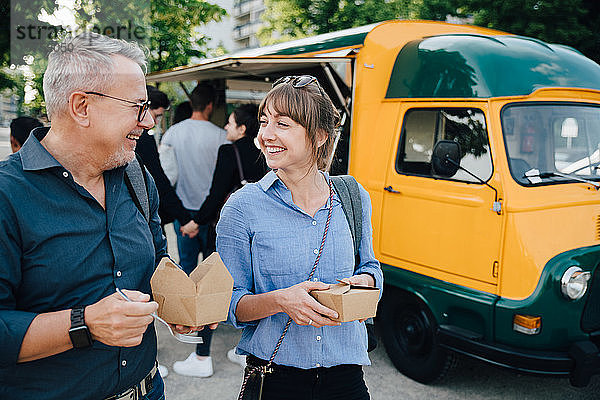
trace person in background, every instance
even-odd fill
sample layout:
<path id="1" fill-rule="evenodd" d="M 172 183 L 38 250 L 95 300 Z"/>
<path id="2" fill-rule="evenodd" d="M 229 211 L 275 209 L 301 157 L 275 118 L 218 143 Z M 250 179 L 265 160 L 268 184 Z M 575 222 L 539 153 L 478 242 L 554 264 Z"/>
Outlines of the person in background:
<path id="1" fill-rule="evenodd" d="M 173 125 L 191 117 L 193 112 L 190 101 L 186 101 L 181 103 L 176 106 L 174 112 L 173 121 L 172 123 Z"/>
<path id="2" fill-rule="evenodd" d="M 11 148 L 13 153 L 17 152 L 23 145 L 29 136 L 30 133 L 33 129 L 44 126 L 41 122 L 35 118 L 24 116 L 23 117 L 19 117 L 12 120 L 10 126 L 10 142 Z"/>
<path id="3" fill-rule="evenodd" d="M 190 99 L 193 112 L 190 118 L 184 120 L 170 127 L 162 138 L 160 151 L 161 163 L 165 160 L 171 165 L 176 164 L 176 176 L 168 175 L 174 170 L 165 168 L 165 172 L 172 183 L 176 181 L 176 192 L 186 209 L 192 213 L 198 211 L 208 195 L 216 163 L 219 147 L 226 142 L 226 132 L 209 121 L 216 97 L 215 89 L 210 85 L 205 83 L 201 83 L 191 92 Z M 214 244 L 209 233 L 212 228 L 210 224 L 199 226 L 199 233 L 193 238 L 183 236 L 180 230 L 181 226 L 177 220 L 174 223 L 178 246 L 180 265 L 188 275 L 196 268 L 200 251 L 204 259 L 214 251 Z M 174 370 L 178 373 L 190 376 L 201 377 L 210 377 L 213 373 L 213 366 L 210 354 L 210 343 L 211 333 L 207 328 L 198 333 L 204 338 L 204 343 L 198 346 L 196 352 L 192 352 L 189 358 L 199 355 L 198 362 L 193 364 L 193 368 L 187 369 L 174 366 Z"/>
<path id="4" fill-rule="evenodd" d="M 371 204 L 368 192 L 359 184 L 362 207 L 362 237 L 359 249 L 360 262 L 355 269 L 353 240 L 341 202 L 325 169 L 333 149 L 340 115 L 314 76 L 286 76 L 277 80 L 259 107 L 260 127 L 257 138 L 270 171 L 259 182 L 246 185 L 231 195 L 222 210 L 217 227 L 217 250 L 234 279 L 234 288 L 229 311 L 228 323 L 243 330 L 236 352 L 247 356 L 246 378 L 252 369 L 267 365 L 270 358 L 275 356 L 272 370 L 265 374 L 262 400 L 297 400 L 330 399 L 367 400 L 369 395 L 363 376 L 362 366 L 371 364 L 367 353 L 367 333 L 364 321 L 336 322 L 337 313 L 317 302 L 309 293 L 313 290 L 327 289 L 339 279 L 358 285 L 383 287 L 383 274 L 372 247 Z M 278 346 L 282 331 L 287 333 Z"/>
<path id="5" fill-rule="evenodd" d="M 189 222 L 191 219 L 190 213 L 183 205 L 162 168 L 159 158 L 158 148 L 153 134 L 152 136 L 149 130 L 144 130 L 138 140 L 136 148 L 136 152 L 141 158 L 144 164 L 152 176 L 157 187 L 160 201 L 159 206 L 159 214 L 162 226 L 172 222 L 176 219 L 183 225 Z M 151 86 L 147 85 L 148 98 L 150 102 L 149 112 L 157 125 L 164 113 L 170 106 L 170 102 L 166 94 Z"/>
<path id="6" fill-rule="evenodd" d="M 219 148 L 216 166 L 209 194 L 198 212 L 193 214 L 193 220 L 181 228 L 183 234 L 193 238 L 198 232 L 198 226 L 217 222 L 221 208 L 228 195 L 248 182 L 255 182 L 261 179 L 268 170 L 260 151 L 254 144 L 254 140 L 258 132 L 258 107 L 250 103 L 239 107 L 232 112 L 225 127 L 227 134 L 226 139 L 233 143 L 223 145 Z M 194 370 L 193 365 L 197 363 L 198 357 L 193 353 L 187 360 L 175 363 L 174 369 L 184 372 Z M 227 354 L 230 360 L 241 365 L 245 364 L 245 357 L 235 353 L 235 349 L 230 349 Z M 240 159 L 242 171 L 239 170 L 235 149 L 237 149 Z M 241 174 L 244 178 L 244 183 L 242 184 Z"/>

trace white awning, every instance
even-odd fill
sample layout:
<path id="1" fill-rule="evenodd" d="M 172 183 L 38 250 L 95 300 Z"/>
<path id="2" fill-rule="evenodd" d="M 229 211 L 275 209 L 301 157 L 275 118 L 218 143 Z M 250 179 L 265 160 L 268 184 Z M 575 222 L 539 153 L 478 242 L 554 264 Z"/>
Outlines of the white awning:
<path id="1" fill-rule="evenodd" d="M 226 56 L 207 60 L 197 65 L 176 68 L 169 70 L 148 74 L 146 78 L 148 82 L 186 81 L 220 79 L 233 79 L 251 76 L 261 77 L 267 77 L 272 75 L 283 74 L 288 71 L 318 67 L 328 63 L 350 63 L 353 58 L 346 56 L 333 56 L 329 55 L 305 57 L 276 56 L 272 57 L 268 56 L 249 58 L 239 57 L 231 58 Z"/>

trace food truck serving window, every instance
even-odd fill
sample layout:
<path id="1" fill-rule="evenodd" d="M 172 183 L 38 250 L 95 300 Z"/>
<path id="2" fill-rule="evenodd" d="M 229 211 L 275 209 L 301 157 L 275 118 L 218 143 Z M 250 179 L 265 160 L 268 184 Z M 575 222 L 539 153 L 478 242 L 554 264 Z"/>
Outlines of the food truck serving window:
<path id="1" fill-rule="evenodd" d="M 436 142 L 440 140 L 451 140 L 457 142 L 460 146 L 460 165 L 484 181 L 488 180 L 492 174 L 492 162 L 489 145 L 485 118 L 482 110 L 467 108 L 438 108 L 434 109 L 413 109 L 406 112 L 396 164 L 397 173 L 434 177 L 431 162 L 433 150 Z M 458 170 L 453 176 L 446 179 L 476 183 L 480 183 L 477 179 L 462 170 Z"/>
<path id="2" fill-rule="evenodd" d="M 502 126 L 505 144 L 512 176 L 519 183 L 525 186 L 564 183 L 575 181 L 570 177 L 596 180 L 600 179 L 600 107 L 594 105 L 565 103 L 520 103 L 505 106 L 501 114 Z"/>

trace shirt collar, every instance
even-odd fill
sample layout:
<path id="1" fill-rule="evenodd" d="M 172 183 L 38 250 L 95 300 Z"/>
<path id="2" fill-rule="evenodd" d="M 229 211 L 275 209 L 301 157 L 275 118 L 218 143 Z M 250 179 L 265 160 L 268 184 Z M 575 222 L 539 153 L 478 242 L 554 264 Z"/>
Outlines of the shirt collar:
<path id="1" fill-rule="evenodd" d="M 258 183 L 262 190 L 266 192 L 279 178 L 278 177 L 273 170 L 270 170 L 270 171 L 266 173 L 264 177 L 260 179 Z"/>
<path id="2" fill-rule="evenodd" d="M 258 183 L 262 189 L 262 190 L 266 192 L 275 182 L 279 181 L 285 188 L 285 185 L 281 181 L 274 171 L 275 170 L 270 170 Z M 329 183 L 330 178 L 328 173 L 323 171 L 318 171 L 323 174 L 327 182 Z"/>
<path id="3" fill-rule="evenodd" d="M 61 167 L 61 165 L 46 149 L 39 140 L 43 139 L 48 132 L 50 128 L 46 127 L 42 127 L 34 129 L 20 150 L 23 170 L 41 170 L 56 167 Z"/>

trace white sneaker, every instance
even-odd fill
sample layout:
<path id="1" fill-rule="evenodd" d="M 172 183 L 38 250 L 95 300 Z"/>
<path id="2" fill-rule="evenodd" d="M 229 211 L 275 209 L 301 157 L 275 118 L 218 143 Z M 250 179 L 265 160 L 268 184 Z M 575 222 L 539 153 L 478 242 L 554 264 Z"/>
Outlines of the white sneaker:
<path id="1" fill-rule="evenodd" d="M 246 365 L 246 356 L 242 355 L 236 354 L 236 347 L 234 347 L 227 352 L 227 358 L 232 362 L 241 365 L 244 369 Z"/>
<path id="2" fill-rule="evenodd" d="M 168 368 L 166 366 L 162 365 L 159 364 L 158 367 L 159 372 L 162 378 L 166 378 L 168 376 L 169 372 Z"/>
<path id="3" fill-rule="evenodd" d="M 212 359 L 210 356 L 202 360 L 199 359 L 194 351 L 183 361 L 178 361 L 173 364 L 173 370 L 178 374 L 186 376 L 199 377 L 209 377 L 213 375 L 213 368 Z"/>

